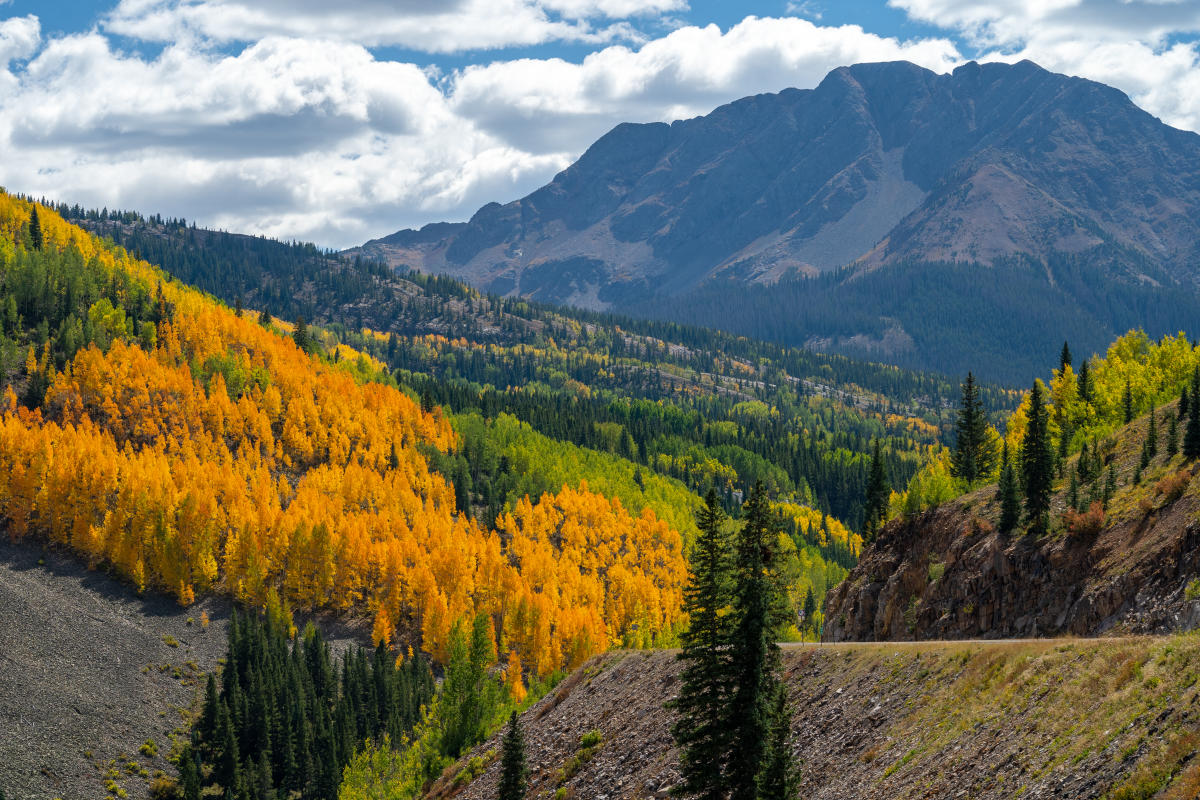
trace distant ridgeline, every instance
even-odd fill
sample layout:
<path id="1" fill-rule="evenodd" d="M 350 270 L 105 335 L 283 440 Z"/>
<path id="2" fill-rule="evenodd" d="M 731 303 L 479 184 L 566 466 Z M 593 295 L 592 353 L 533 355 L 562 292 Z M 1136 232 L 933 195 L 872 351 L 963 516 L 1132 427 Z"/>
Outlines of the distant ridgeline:
<path id="1" fill-rule="evenodd" d="M 679 479 L 698 494 L 716 486 L 735 515 L 739 498 L 760 479 L 775 496 L 809 505 L 860 530 L 870 443 L 882 437 L 887 470 L 893 484 L 903 484 L 928 457 L 930 446 L 947 439 L 958 384 L 943 377 L 763 343 L 710 330 L 551 307 L 482 294 L 456 281 L 416 274 L 391 275 L 374 263 L 322 253 L 314 247 L 211 231 L 128 212 L 100 212 L 61 207 L 85 225 L 124 244 L 139 255 L 175 267 L 178 277 L 215 292 L 229 303 L 242 302 L 287 318 L 321 322 L 327 333 L 388 365 L 396 381 L 413 389 L 430 408 L 434 403 L 455 410 L 455 425 L 464 430 L 459 417 L 476 413 L 489 422 L 506 413 L 552 439 L 608 452 L 660 474 Z M 485 523 L 515 497 L 486 478 L 497 470 L 491 461 L 477 459 L 470 467 L 436 460 L 455 481 L 460 507 L 471 507 Z M 1015 405 L 1017 393 L 984 386 L 984 404 L 998 416 Z M 463 454 L 482 452 L 467 442 Z"/>

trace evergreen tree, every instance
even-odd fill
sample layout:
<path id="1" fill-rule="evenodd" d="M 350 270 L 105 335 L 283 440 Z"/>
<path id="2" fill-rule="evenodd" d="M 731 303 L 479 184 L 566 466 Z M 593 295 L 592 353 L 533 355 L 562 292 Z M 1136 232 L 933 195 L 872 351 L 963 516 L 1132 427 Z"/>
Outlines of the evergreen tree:
<path id="1" fill-rule="evenodd" d="M 1185 382 L 1185 385 L 1181 391 L 1180 399 L 1178 407 L 1178 419 L 1182 420 L 1188 416 L 1189 410 L 1189 394 L 1188 387 Z"/>
<path id="2" fill-rule="evenodd" d="M 787 693 L 784 685 L 779 685 L 776 689 L 771 715 L 771 722 L 765 760 L 758 781 L 757 800 L 795 800 L 799 776 L 792 753 L 791 716 L 787 703 Z"/>
<path id="3" fill-rule="evenodd" d="M 1188 422 L 1185 429 L 1182 446 L 1182 451 L 1185 458 L 1189 460 L 1200 458 L 1200 366 L 1197 366 L 1194 371 L 1191 386 Z"/>
<path id="4" fill-rule="evenodd" d="M 39 216 L 37 205 L 33 205 L 29 226 L 30 239 L 33 249 L 39 251 L 44 248 L 44 235 Z"/>
<path id="5" fill-rule="evenodd" d="M 1007 441 L 1004 442 L 1002 464 L 998 492 L 1001 510 L 999 523 L 1001 531 L 1006 533 L 1012 531 L 1020 521 L 1021 507 L 1020 492 L 1016 474 L 1009 456 Z"/>
<path id="6" fill-rule="evenodd" d="M 722 613 L 729 603 L 730 558 L 728 541 L 723 529 L 724 517 L 716 491 L 710 488 L 703 507 L 697 514 L 698 535 L 691 558 L 691 576 L 684 594 L 684 609 L 688 615 L 689 625 L 682 635 L 682 648 L 678 657 L 684 664 L 680 675 L 681 687 L 673 705 L 680 715 L 671 732 L 680 750 L 680 767 L 682 778 L 678 793 L 703 800 L 719 800 L 727 795 L 724 767 L 731 743 L 727 721 L 730 686 L 729 631 L 727 617 Z"/>
<path id="7" fill-rule="evenodd" d="M 179 785 L 183 800 L 200 800 L 201 794 L 201 781 L 199 768 L 192 747 L 188 746 L 182 750 L 179 761 Z"/>
<path id="8" fill-rule="evenodd" d="M 259 324 L 264 327 L 271 325 L 272 321 L 272 315 L 264 308 L 260 313 L 258 319 Z"/>
<path id="9" fill-rule="evenodd" d="M 1078 392 L 1080 399 L 1085 403 L 1091 403 L 1091 393 L 1092 389 L 1089 366 L 1089 361 L 1086 360 L 1081 364 L 1077 378 Z"/>
<path id="10" fill-rule="evenodd" d="M 1168 414 L 1168 428 L 1166 440 L 1166 454 L 1169 459 L 1175 456 L 1179 450 L 1178 421 L 1177 417 L 1173 414 Z"/>
<path id="11" fill-rule="evenodd" d="M 1065 340 L 1060 354 L 1060 368 L 1059 370 L 1060 374 L 1064 371 L 1066 367 L 1072 365 L 1072 359 L 1068 344 Z"/>
<path id="12" fill-rule="evenodd" d="M 1070 477 L 1067 501 L 1067 505 L 1071 508 L 1076 510 L 1079 506 L 1079 489 L 1078 470 L 1072 470 Z"/>
<path id="13" fill-rule="evenodd" d="M 1117 488 L 1117 480 L 1114 466 L 1110 465 L 1108 470 L 1103 493 L 1103 506 L 1106 510 L 1109 503 L 1116 492 Z"/>
<path id="14" fill-rule="evenodd" d="M 994 445 L 988 438 L 987 419 L 973 375 L 970 371 L 962 387 L 962 395 L 956 431 L 957 437 L 952 455 L 951 470 L 952 475 L 963 480 L 970 486 L 989 477 L 994 469 L 997 455 Z"/>
<path id="15" fill-rule="evenodd" d="M 524 751 L 524 740 L 517 712 L 513 711 L 502 741 L 501 774 L 498 789 L 498 800 L 523 800 L 527 787 L 527 770 Z"/>
<path id="16" fill-rule="evenodd" d="M 771 617 L 775 604 L 772 594 L 775 588 L 768 574 L 772 550 L 771 546 L 772 522 L 765 490 L 759 481 L 745 503 L 744 522 L 738 536 L 735 552 L 733 607 L 734 626 L 730 646 L 732 684 L 733 689 L 729 704 L 728 733 L 733 746 L 729 751 L 726 774 L 731 800 L 755 800 L 759 775 L 764 763 L 771 724 L 771 708 L 776 685 L 774 673 L 778 652 Z"/>
<path id="17" fill-rule="evenodd" d="M 1125 383 L 1122 403 L 1124 423 L 1128 424 L 1132 421 L 1134 412 L 1131 385 L 1130 381 L 1127 377 Z"/>
<path id="18" fill-rule="evenodd" d="M 312 343 L 304 317 L 301 316 L 296 319 L 292 335 L 293 340 L 297 347 L 302 350 L 307 352 L 311 347 Z"/>
<path id="19" fill-rule="evenodd" d="M 1158 450 L 1158 437 L 1156 416 L 1155 409 L 1152 407 L 1149 414 L 1148 431 L 1146 441 L 1146 448 L 1150 459 L 1156 458 Z"/>
<path id="20" fill-rule="evenodd" d="M 868 537 L 874 536 L 886 518 L 891 490 L 885 471 L 879 440 L 875 439 L 873 446 L 872 458 L 869 469 L 864 508 L 864 528 Z"/>
<path id="21" fill-rule="evenodd" d="M 1025 494 L 1025 507 L 1027 518 L 1036 529 L 1042 532 L 1046 531 L 1047 517 L 1049 511 L 1054 467 L 1048 427 L 1048 415 L 1043 400 L 1042 382 L 1035 380 L 1031 393 L 1028 425 L 1021 447 L 1020 459 L 1022 483 Z"/>
<path id="22" fill-rule="evenodd" d="M 817 609 L 816 600 L 811 587 L 807 589 L 803 608 L 804 620 L 807 627 L 815 632 L 815 616 Z"/>
<path id="23" fill-rule="evenodd" d="M 244 311 L 243 301 L 240 293 L 236 295 L 235 304 L 235 314 L 240 318 Z"/>

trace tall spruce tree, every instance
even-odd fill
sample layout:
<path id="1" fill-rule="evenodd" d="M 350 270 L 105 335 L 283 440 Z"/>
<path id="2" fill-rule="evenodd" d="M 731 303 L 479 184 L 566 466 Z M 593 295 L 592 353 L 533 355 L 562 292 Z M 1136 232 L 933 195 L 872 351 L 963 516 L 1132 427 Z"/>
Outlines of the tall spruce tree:
<path id="1" fill-rule="evenodd" d="M 1122 401 L 1123 415 L 1124 423 L 1128 424 L 1132 421 L 1134 412 L 1131 384 L 1128 377 L 1125 382 Z"/>
<path id="2" fill-rule="evenodd" d="M 1086 360 L 1081 363 L 1077 377 L 1078 393 L 1081 400 L 1085 403 L 1090 403 L 1092 387 L 1089 366 L 1089 361 Z"/>
<path id="3" fill-rule="evenodd" d="M 40 220 L 37 206 L 34 204 L 31 214 L 29 226 L 30 239 L 33 249 L 39 251 L 44 248 L 44 234 Z"/>
<path id="4" fill-rule="evenodd" d="M 523 800 L 528 786 L 527 777 L 528 772 L 525 759 L 523 734 L 517 712 L 513 711 L 502 741 L 501 774 L 498 789 L 498 800 Z"/>
<path id="5" fill-rule="evenodd" d="M 1148 429 L 1146 441 L 1146 447 L 1149 458 L 1152 459 L 1157 456 L 1158 448 L 1158 436 L 1156 414 L 1155 409 L 1152 407 L 1149 414 Z"/>
<path id="6" fill-rule="evenodd" d="M 726 766 L 726 778 L 731 800 L 756 800 L 758 780 L 763 767 L 771 725 L 771 708 L 776 686 L 774 670 L 779 655 L 772 623 L 774 585 L 768 574 L 772 553 L 771 543 L 773 527 L 767 496 L 762 484 L 758 481 L 744 505 L 744 522 L 737 538 L 734 573 L 735 585 L 732 604 L 734 623 L 730 646 L 732 692 L 729 705 L 728 732 L 732 743 Z"/>
<path id="7" fill-rule="evenodd" d="M 724 772 L 731 743 L 727 717 L 729 696 L 731 691 L 728 617 L 723 613 L 730 602 L 730 562 L 729 541 L 723 529 L 724 517 L 716 491 L 710 488 L 703 507 L 697 514 L 698 535 L 691 557 L 690 581 L 684 592 L 684 610 L 688 613 L 689 625 L 682 635 L 682 648 L 677 659 L 683 662 L 680 691 L 672 706 L 680 715 L 671 732 L 680 750 L 681 781 L 677 793 L 702 800 L 720 800 L 729 794 Z"/>
<path id="8" fill-rule="evenodd" d="M 1179 449 L 1178 418 L 1173 414 L 1168 414 L 1168 427 L 1166 439 L 1166 454 L 1169 459 L 1173 457 L 1178 453 Z"/>
<path id="9" fill-rule="evenodd" d="M 771 722 L 764 764 L 759 776 L 758 787 L 758 800 L 794 800 L 798 786 L 799 774 L 792 752 L 791 715 L 788 707 L 786 687 L 781 684 L 776 688 L 771 711 Z"/>
<path id="10" fill-rule="evenodd" d="M 864 527 L 868 537 L 875 535 L 886 518 L 891 490 L 884 467 L 879 440 L 873 442 L 872 458 L 870 464 L 864 506 Z"/>
<path id="11" fill-rule="evenodd" d="M 998 495 L 1001 509 L 999 524 L 1001 531 L 1006 533 L 1014 530 L 1020 521 L 1021 507 L 1021 500 L 1017 477 L 1010 457 L 1006 440 L 1003 446 L 1002 464 L 998 490 Z"/>
<path id="12" fill-rule="evenodd" d="M 962 387 L 962 394 L 956 431 L 957 436 L 951 462 L 951 475 L 963 480 L 970 486 L 990 476 L 995 467 L 997 455 L 994 444 L 988 437 L 987 419 L 973 375 L 970 371 Z"/>
<path id="13" fill-rule="evenodd" d="M 1189 410 L 1189 393 L 1186 383 L 1181 392 L 1180 400 L 1178 406 L 1178 419 L 1182 420 L 1188 416 Z"/>
<path id="14" fill-rule="evenodd" d="M 1060 374 L 1064 371 L 1066 367 L 1072 365 L 1072 358 L 1067 341 L 1064 341 L 1060 355 Z"/>
<path id="15" fill-rule="evenodd" d="M 1189 460 L 1200 458 L 1200 365 L 1194 369 L 1191 385 L 1188 422 L 1185 429 L 1182 446 L 1182 451 L 1185 458 Z"/>
<path id="16" fill-rule="evenodd" d="M 1043 399 L 1043 389 L 1040 381 L 1035 380 L 1031 393 L 1028 424 L 1021 447 L 1020 459 L 1022 482 L 1025 494 L 1025 510 L 1028 519 L 1035 529 L 1044 533 L 1047 527 L 1054 470 L 1054 462 L 1049 433 L 1048 416 Z"/>

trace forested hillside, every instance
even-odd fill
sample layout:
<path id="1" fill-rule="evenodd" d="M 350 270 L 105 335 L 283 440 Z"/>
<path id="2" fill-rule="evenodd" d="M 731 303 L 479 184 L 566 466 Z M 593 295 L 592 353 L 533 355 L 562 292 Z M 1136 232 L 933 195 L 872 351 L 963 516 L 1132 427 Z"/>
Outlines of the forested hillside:
<path id="1" fill-rule="evenodd" d="M 3 269 L 3 412 L 0 416 L 0 509 L 9 537 L 40 537 L 114 569 L 142 589 L 162 589 L 186 604 L 206 589 L 222 590 L 252 606 L 290 605 L 373 615 L 376 639 L 416 644 L 443 662 L 455 620 L 485 612 L 492 617 L 496 636 L 531 676 L 566 668 L 636 631 L 638 642 L 670 636 L 678 621 L 680 583 L 685 567 L 682 535 L 644 507 L 638 514 L 581 486 L 535 497 L 498 532 L 456 509 L 454 487 L 430 468 L 428 454 L 450 455 L 460 440 L 439 408 L 424 410 L 365 358 L 339 360 L 297 325 L 288 337 L 272 319 L 243 316 L 26 201 L 0 194 L 0 263 Z"/>
<path id="2" fill-rule="evenodd" d="M 60 209 L 143 256 L 153 255 L 180 269 L 178 277 L 211 289 L 232 305 L 240 301 L 286 318 L 320 322 L 328 333 L 387 364 L 396 379 L 433 404 L 491 419 L 507 413 L 554 439 L 613 453 L 641 464 L 644 470 L 678 478 L 699 494 L 716 485 L 732 512 L 755 481 L 762 480 L 773 492 L 813 506 L 858 531 L 871 441 L 880 438 L 891 482 L 905 483 L 937 441 L 948 441 L 950 417 L 947 409 L 957 395 L 957 384 L 940 376 L 788 348 L 704 329 L 561 309 L 486 295 L 451 280 L 413 274 L 389 276 L 368 262 L 323 255 L 313 248 L 197 229 L 177 221 L 64 207 Z M 1016 402 L 1016 394 L 984 386 L 984 401 L 998 414 Z M 490 514 L 502 497 L 474 498 Z M 337 281 L 337 291 L 314 291 L 316 283 Z M 479 488 L 479 467 L 472 470 L 474 488 Z"/>

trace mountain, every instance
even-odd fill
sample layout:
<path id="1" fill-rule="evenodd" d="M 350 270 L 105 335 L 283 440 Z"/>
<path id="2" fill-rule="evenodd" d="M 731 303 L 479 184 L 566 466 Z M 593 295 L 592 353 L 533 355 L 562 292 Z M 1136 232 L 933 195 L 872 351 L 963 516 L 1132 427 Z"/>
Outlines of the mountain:
<path id="1" fill-rule="evenodd" d="M 965 371 L 970 353 L 937 353 L 930 350 L 962 330 L 951 322 L 928 337 L 892 295 L 915 275 L 932 272 L 931 283 L 911 299 L 925 310 L 959 304 L 984 272 L 1009 291 L 1020 329 L 1051 330 L 1049 339 L 1081 338 L 1098 329 L 1097 347 L 1135 323 L 1169 333 L 1195 318 L 1200 232 L 1200 136 L 1164 125 L 1110 86 L 1048 72 L 1028 61 L 1012 65 L 970 63 L 942 76 L 908 63 L 861 64 L 832 71 L 816 88 L 743 98 L 690 121 L 618 125 L 547 185 L 518 201 L 484 206 L 466 223 L 428 225 L 369 242 L 353 251 L 430 273 L 447 273 L 493 292 L 716 325 L 745 334 L 942 370 Z M 1020 360 L 1032 342 L 997 349 L 1019 357 L 1004 379 L 1021 379 L 1034 365 Z M 790 288 L 784 304 L 759 288 L 782 280 Z M 774 305 L 787 318 L 767 328 L 755 322 Z M 1038 292 L 1054 301 L 1026 312 L 1026 298 Z M 1136 319 L 1144 305 L 1163 307 L 1148 322 Z M 831 306 L 830 319 L 807 318 L 811 308 Z M 1137 301 L 1120 298 L 1125 287 L 1139 294 Z M 798 280 L 824 274 L 824 282 Z"/>

